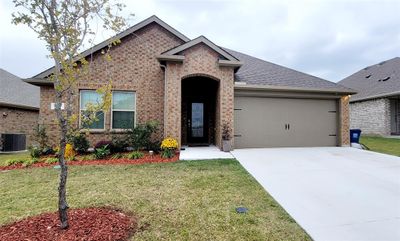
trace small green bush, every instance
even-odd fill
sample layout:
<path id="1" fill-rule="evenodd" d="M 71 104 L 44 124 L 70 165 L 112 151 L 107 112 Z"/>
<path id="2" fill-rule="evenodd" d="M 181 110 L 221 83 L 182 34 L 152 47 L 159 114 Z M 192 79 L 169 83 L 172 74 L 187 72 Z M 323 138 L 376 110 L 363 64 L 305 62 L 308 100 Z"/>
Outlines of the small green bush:
<path id="1" fill-rule="evenodd" d="M 139 159 L 143 157 L 144 155 L 142 152 L 138 151 L 134 151 L 128 154 L 128 156 L 129 159 Z"/>
<path id="2" fill-rule="evenodd" d="M 85 153 L 88 149 L 90 145 L 89 146 L 89 142 L 87 139 L 85 134 L 81 133 L 78 134 L 73 136 L 72 136 L 71 140 L 74 150 L 80 154 L 81 154 Z"/>
<path id="3" fill-rule="evenodd" d="M 5 164 L 6 166 L 10 166 L 19 164 L 23 164 L 21 165 L 25 167 L 28 166 L 29 166 L 37 162 L 39 162 L 39 160 L 35 158 L 31 158 L 33 159 L 11 159 L 6 161 Z"/>
<path id="4" fill-rule="evenodd" d="M 112 155 L 111 159 L 120 159 L 124 157 L 125 156 L 121 153 L 116 153 Z"/>
<path id="5" fill-rule="evenodd" d="M 39 158 L 42 153 L 42 149 L 40 147 L 36 146 L 30 146 L 29 148 L 28 146 L 29 153 L 30 151 L 30 156 L 33 158 Z"/>
<path id="6" fill-rule="evenodd" d="M 109 145 L 105 145 L 101 147 L 95 149 L 94 156 L 95 154 L 96 159 L 103 159 L 109 155 L 110 154 L 110 150 L 108 146 Z"/>
<path id="7" fill-rule="evenodd" d="M 170 149 L 166 148 L 168 149 L 163 149 L 161 153 L 161 157 L 164 158 L 171 158 L 175 155 L 174 151 L 176 150 Z"/>
<path id="8" fill-rule="evenodd" d="M 44 162 L 48 164 L 53 164 L 58 162 L 58 158 L 50 157 L 48 158 L 44 161 Z"/>
<path id="9" fill-rule="evenodd" d="M 79 161 L 86 161 L 95 160 L 96 158 L 94 154 L 87 154 L 89 155 L 78 156 L 76 159 Z"/>
<path id="10" fill-rule="evenodd" d="M 39 159 L 33 158 L 32 159 L 28 159 L 23 162 L 22 165 L 22 166 L 26 167 L 30 166 L 35 163 L 39 162 Z"/>
<path id="11" fill-rule="evenodd" d="M 25 160 L 23 159 L 8 159 L 10 160 L 6 160 L 5 164 L 6 166 L 10 166 L 18 164 L 21 164 L 25 162 Z"/>
<path id="12" fill-rule="evenodd" d="M 137 125 L 134 129 L 131 130 L 130 135 L 130 141 L 132 146 L 135 150 L 139 150 L 148 149 L 151 144 L 151 138 L 154 133 L 158 130 L 158 122 L 156 121 L 149 121 L 148 123 L 142 124 Z"/>

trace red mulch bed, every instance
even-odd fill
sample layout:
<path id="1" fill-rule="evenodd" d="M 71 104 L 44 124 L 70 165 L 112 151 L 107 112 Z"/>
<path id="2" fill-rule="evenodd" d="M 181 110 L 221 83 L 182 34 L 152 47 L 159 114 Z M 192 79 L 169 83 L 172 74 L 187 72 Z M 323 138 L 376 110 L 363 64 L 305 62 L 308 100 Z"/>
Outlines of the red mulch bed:
<path id="1" fill-rule="evenodd" d="M 72 161 L 67 162 L 69 166 L 80 165 L 121 165 L 128 164 L 133 165 L 149 163 L 160 163 L 175 162 L 179 160 L 179 153 L 173 157 L 168 159 L 163 158 L 159 155 L 150 155 L 146 154 L 143 158 L 139 159 L 108 159 L 100 160 Z M 26 167 L 21 164 L 17 164 L 9 166 L 0 166 L 0 171 L 19 169 L 29 168 L 44 167 L 49 167 L 53 166 L 58 165 L 58 163 L 50 164 L 43 162 L 38 162 Z"/>
<path id="2" fill-rule="evenodd" d="M 116 210 L 108 208 L 84 208 L 80 209 L 74 209 L 68 210 L 69 216 L 69 228 L 66 230 L 61 230 L 59 225 L 58 212 L 52 213 L 47 213 L 25 219 L 0 227 L 0 240 L 5 241 L 28 240 L 88 240 L 106 241 L 117 240 L 126 240 L 133 235 L 137 227 L 136 221 L 133 217 Z"/>

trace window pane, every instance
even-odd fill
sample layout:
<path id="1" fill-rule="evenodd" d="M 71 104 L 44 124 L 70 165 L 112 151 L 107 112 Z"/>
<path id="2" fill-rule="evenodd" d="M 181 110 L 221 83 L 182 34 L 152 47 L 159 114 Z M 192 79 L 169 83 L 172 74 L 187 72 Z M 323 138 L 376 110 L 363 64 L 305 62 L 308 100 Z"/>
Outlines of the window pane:
<path id="1" fill-rule="evenodd" d="M 100 112 L 96 112 L 96 120 L 94 120 L 88 124 L 85 124 L 85 122 L 82 126 L 83 128 L 94 129 L 104 129 L 104 112 L 102 111 L 98 111 Z M 84 114 L 86 113 L 82 112 L 83 118 L 85 118 Z"/>
<path id="2" fill-rule="evenodd" d="M 128 111 L 130 112 L 122 111 L 113 111 L 113 115 L 112 128 L 115 129 L 130 129 L 134 127 L 134 112 Z"/>
<path id="3" fill-rule="evenodd" d="M 131 92 L 113 92 L 113 109 L 116 110 L 134 110 L 135 104 L 135 93 Z"/>
<path id="4" fill-rule="evenodd" d="M 81 91 L 81 101 L 80 105 L 81 109 L 85 109 L 87 104 L 89 103 L 96 104 L 101 102 L 101 96 L 95 91 Z"/>

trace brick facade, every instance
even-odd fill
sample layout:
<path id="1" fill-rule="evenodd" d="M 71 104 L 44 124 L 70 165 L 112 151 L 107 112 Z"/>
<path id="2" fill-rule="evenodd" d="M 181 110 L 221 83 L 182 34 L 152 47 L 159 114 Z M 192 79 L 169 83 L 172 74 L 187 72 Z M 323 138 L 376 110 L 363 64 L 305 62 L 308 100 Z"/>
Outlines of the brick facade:
<path id="1" fill-rule="evenodd" d="M 350 106 L 350 127 L 352 128 L 361 129 L 363 134 L 386 135 L 390 135 L 391 130 L 390 121 L 390 100 L 386 98 L 382 98 L 380 99 L 370 100 L 351 103 Z"/>
<path id="2" fill-rule="evenodd" d="M 215 140 L 217 146 L 221 147 L 221 127 L 223 123 L 227 123 L 233 130 L 233 103 L 234 81 L 234 69 L 231 67 L 219 67 L 218 64 L 219 54 L 204 44 L 198 44 L 186 50 L 181 54 L 185 56 L 185 59 L 183 63 L 167 63 L 167 75 L 166 73 L 167 86 L 166 111 L 167 109 L 165 126 L 166 130 L 165 135 L 171 137 L 176 138 L 181 144 L 181 114 L 182 80 L 189 77 L 198 76 L 202 76 L 207 77 L 219 82 L 219 86 L 217 94 L 216 121 L 216 126 L 215 131 L 216 135 Z"/>
<path id="3" fill-rule="evenodd" d="M 39 111 L 35 110 L 22 109 L 18 108 L 0 107 L 0 134 L 26 134 L 26 143 L 27 147 L 30 145 L 34 144 L 34 133 L 35 133 L 34 129 L 38 123 Z"/>
<path id="4" fill-rule="evenodd" d="M 135 91 L 136 95 L 136 119 L 137 123 L 143 123 L 150 120 L 157 120 L 160 124 L 160 130 L 157 134 L 160 138 L 163 132 L 164 92 L 164 73 L 156 56 L 165 51 L 183 43 L 184 42 L 157 24 L 153 23 L 128 36 L 122 40 L 121 44 L 111 49 L 112 62 L 106 62 L 98 53 L 93 55 L 90 67 L 90 73 L 87 79 L 79 81 L 78 86 L 79 89 L 96 89 L 103 86 L 111 78 L 113 90 L 120 90 Z M 55 111 L 50 109 L 50 105 L 54 100 L 54 91 L 51 87 L 41 86 L 40 123 L 51 126 L 48 130 L 48 134 L 50 138 L 50 144 L 56 145 L 58 142 L 59 129 L 55 121 Z M 110 138 L 111 113 L 108 111 L 105 116 L 105 131 L 92 132 L 89 139 L 94 145 L 97 141 Z M 79 94 L 73 99 L 74 113 L 79 114 Z"/>
<path id="5" fill-rule="evenodd" d="M 156 57 L 164 52 L 182 44 L 183 41 L 156 23 L 152 23 L 122 39 L 122 43 L 111 50 L 112 62 L 106 62 L 99 53 L 94 53 L 90 60 L 90 73 L 87 78 L 78 82 L 78 89 L 96 89 L 103 86 L 111 78 L 113 90 L 136 91 L 136 123 L 143 123 L 150 120 L 157 120 L 160 124 L 160 130 L 157 134 L 157 138 L 168 137 L 176 138 L 181 145 L 182 127 L 182 80 L 192 77 L 201 76 L 215 81 L 219 84 L 216 96 L 214 139 L 217 146 L 221 147 L 221 128 L 224 123 L 228 124 L 234 133 L 233 126 L 234 116 L 234 67 L 223 67 L 218 64 L 218 60 L 223 59 L 219 54 L 202 42 L 182 51 L 179 55 L 184 56 L 183 62 L 166 61 L 164 71 Z M 41 86 L 41 98 L 39 123 L 47 125 L 48 134 L 51 145 L 58 145 L 59 128 L 55 120 L 55 111 L 50 109 L 50 105 L 54 100 L 54 90 L 49 86 Z M 340 98 L 340 133 L 341 137 L 340 145 L 349 145 L 349 118 L 348 95 Z M 105 131 L 91 132 L 89 139 L 92 145 L 101 139 L 110 139 L 111 114 L 109 110 L 105 116 Z M 77 96 L 74 97 L 72 102 L 74 113 L 79 115 L 79 94 L 77 90 Z M 191 81 L 197 78 L 190 78 Z"/>
<path id="6" fill-rule="evenodd" d="M 349 129 L 350 123 L 349 102 L 349 96 L 342 96 L 339 100 L 339 128 L 340 132 L 339 145 L 342 146 L 349 146 L 350 144 L 350 136 Z"/>

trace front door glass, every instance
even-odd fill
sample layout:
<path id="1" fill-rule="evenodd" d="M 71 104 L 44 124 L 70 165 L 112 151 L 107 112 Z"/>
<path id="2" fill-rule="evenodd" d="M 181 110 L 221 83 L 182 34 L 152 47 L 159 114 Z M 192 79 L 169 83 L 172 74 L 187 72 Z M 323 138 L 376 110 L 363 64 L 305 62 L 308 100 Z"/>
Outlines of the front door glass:
<path id="1" fill-rule="evenodd" d="M 195 138 L 200 138 L 204 137 L 204 103 L 192 103 L 191 114 L 191 136 Z"/>

